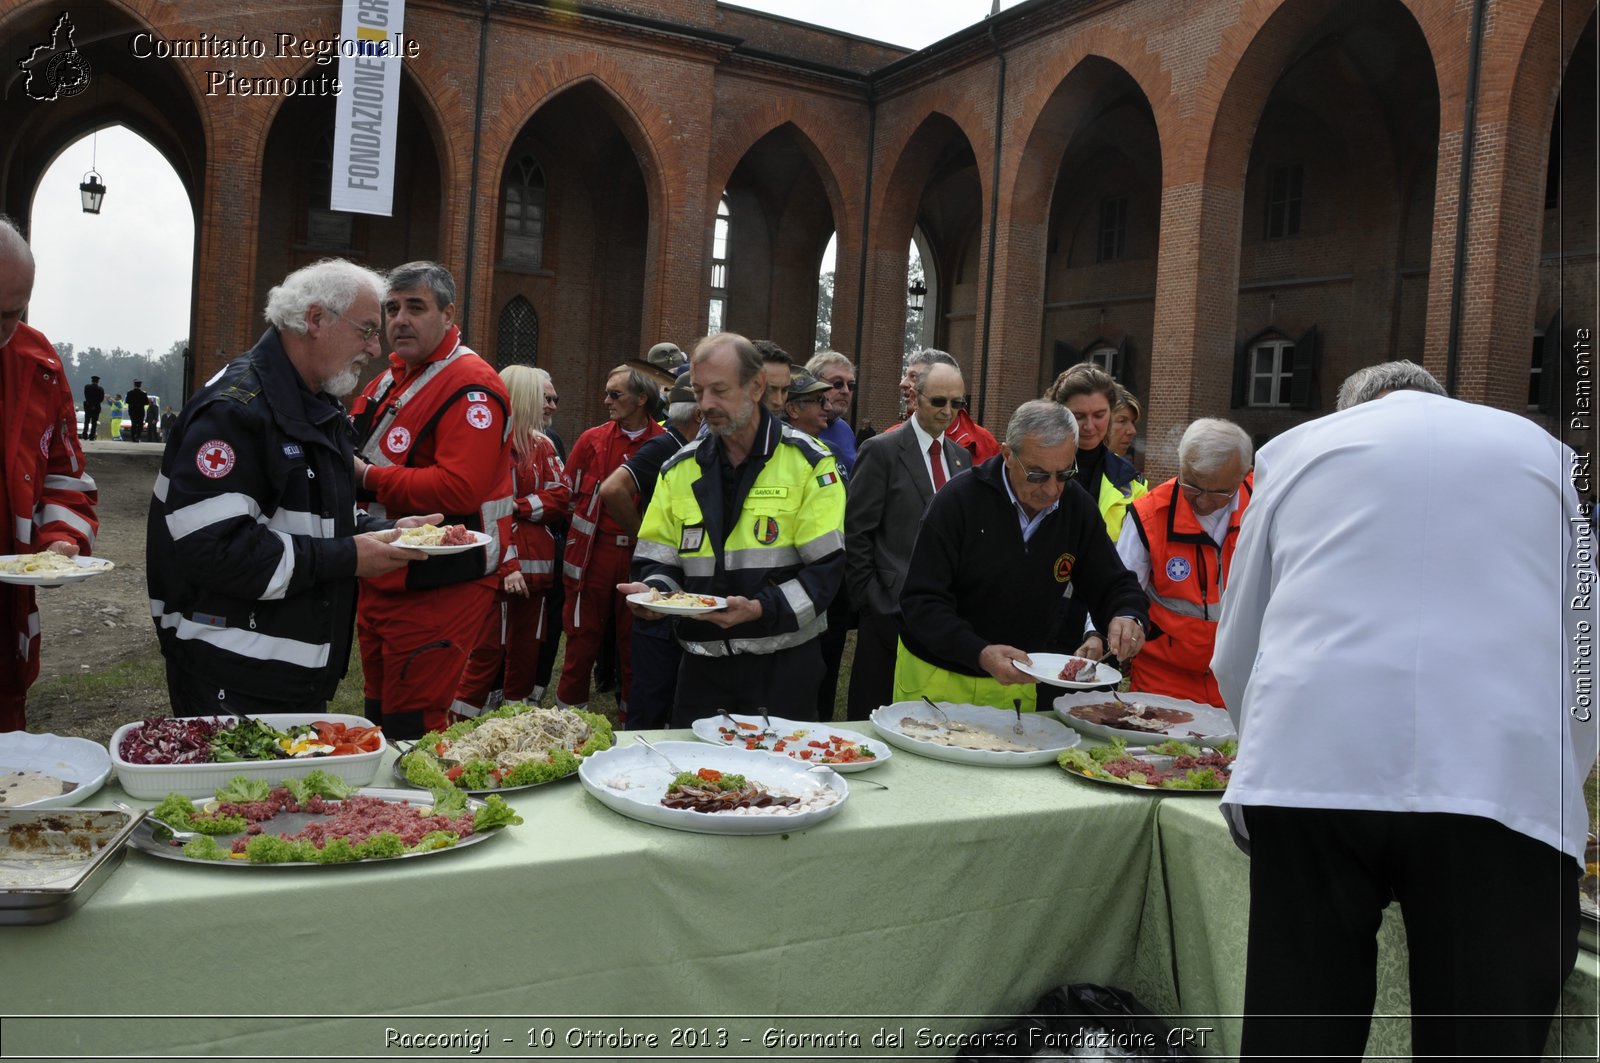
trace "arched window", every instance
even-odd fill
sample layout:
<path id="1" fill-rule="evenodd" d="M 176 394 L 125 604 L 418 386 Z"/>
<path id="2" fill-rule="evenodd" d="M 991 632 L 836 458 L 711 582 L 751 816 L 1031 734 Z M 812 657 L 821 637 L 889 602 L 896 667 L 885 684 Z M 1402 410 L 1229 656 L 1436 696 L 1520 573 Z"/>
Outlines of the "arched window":
<path id="1" fill-rule="evenodd" d="M 539 325 L 537 313 L 527 299 L 519 295 L 507 303 L 499 315 L 496 355 L 496 368 L 502 368 L 515 364 L 533 366 L 537 364 L 537 356 Z"/>
<path id="2" fill-rule="evenodd" d="M 317 142 L 313 148 L 308 170 L 306 242 L 310 247 L 346 250 L 352 245 L 352 214 L 330 209 L 330 199 L 334 146 L 334 131 L 330 128 Z"/>
<path id="3" fill-rule="evenodd" d="M 506 263 L 527 270 L 543 269 L 543 247 L 546 201 L 546 186 L 542 169 L 532 155 L 523 155 L 511 168 L 507 176 L 503 236 L 503 258 Z"/>
<path id="4" fill-rule="evenodd" d="M 715 334 L 724 330 L 727 317 L 727 296 L 728 252 L 731 217 L 726 195 L 720 198 L 714 228 L 713 239 L 708 322 L 708 334 Z"/>

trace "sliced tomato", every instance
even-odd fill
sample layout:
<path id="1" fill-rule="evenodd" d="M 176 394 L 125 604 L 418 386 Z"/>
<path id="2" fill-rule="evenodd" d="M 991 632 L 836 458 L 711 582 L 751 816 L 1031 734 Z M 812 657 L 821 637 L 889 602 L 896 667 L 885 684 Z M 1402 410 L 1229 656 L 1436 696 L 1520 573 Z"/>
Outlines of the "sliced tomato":
<path id="1" fill-rule="evenodd" d="M 456 764 L 446 771 L 446 777 L 452 782 L 456 781 L 464 771 L 464 765 Z"/>
<path id="2" fill-rule="evenodd" d="M 711 782 L 718 782 L 722 777 L 722 773 L 718 770 L 706 767 L 701 767 L 697 773 L 698 777 L 704 781 Z"/>
<path id="3" fill-rule="evenodd" d="M 752 730 L 758 730 L 757 726 L 753 723 L 745 721 L 735 721 L 738 728 Z"/>

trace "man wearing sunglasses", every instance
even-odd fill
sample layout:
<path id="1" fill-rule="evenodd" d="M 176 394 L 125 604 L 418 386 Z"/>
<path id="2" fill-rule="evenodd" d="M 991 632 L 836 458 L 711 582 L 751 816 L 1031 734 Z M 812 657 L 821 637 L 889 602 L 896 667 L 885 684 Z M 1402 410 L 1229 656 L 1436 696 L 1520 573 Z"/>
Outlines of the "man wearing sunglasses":
<path id="1" fill-rule="evenodd" d="M 894 699 L 947 701 L 1033 710 L 1036 681 L 1015 666 L 1031 663 L 1026 648 L 1045 646 L 1062 597 L 1081 598 L 1118 658 L 1130 660 L 1143 645 L 1148 605 L 1135 577 L 1122 565 L 1093 501 L 1075 482 L 1078 427 L 1070 411 L 1046 399 L 1020 405 L 1009 423 L 1001 454 L 948 483 L 933 498 L 916 539 L 900 598 L 902 624 L 894 678 Z"/>
<path id="2" fill-rule="evenodd" d="M 950 425 L 945 431 L 945 436 L 966 450 L 974 463 L 983 462 L 999 453 L 999 444 L 991 433 L 972 418 L 965 401 L 960 401 Z M 903 427 L 911 419 L 916 403 L 916 393 L 919 380 L 935 365 L 945 365 L 959 369 L 959 363 L 951 354 L 934 348 L 925 348 L 915 353 L 908 361 L 899 385 L 908 417 L 884 431 L 891 432 Z"/>
<path id="3" fill-rule="evenodd" d="M 890 703 L 895 659 L 901 619 L 899 597 L 920 521 L 931 499 L 953 477 L 971 467 L 970 454 L 948 437 L 965 386 L 960 371 L 950 364 L 928 365 L 914 387 L 907 428 L 864 441 L 847 494 L 845 583 L 858 613 L 858 637 L 849 684 L 848 719 L 865 720 L 877 706 Z"/>
<path id="4" fill-rule="evenodd" d="M 1138 499 L 1131 508 L 1116 547 L 1125 566 L 1138 577 L 1150 600 L 1150 639 L 1131 666 L 1132 689 L 1224 707 L 1210 664 L 1221 606 L 1242 518 L 1251 494 L 1253 449 L 1249 436 L 1236 423 L 1207 417 L 1189 425 L 1178 446 L 1179 474 Z M 1098 659 L 1104 651 L 1104 637 L 1091 633 L 1078 655 Z"/>
<path id="5" fill-rule="evenodd" d="M 836 351 L 827 350 L 816 353 L 806 364 L 805 370 L 814 377 L 827 383 L 831 388 L 825 396 L 824 408 L 827 418 L 827 426 L 819 437 L 831 450 L 837 462 L 839 473 L 847 479 L 851 473 L 857 450 L 854 433 L 849 421 L 854 403 L 857 386 L 854 366 L 847 357 Z"/>

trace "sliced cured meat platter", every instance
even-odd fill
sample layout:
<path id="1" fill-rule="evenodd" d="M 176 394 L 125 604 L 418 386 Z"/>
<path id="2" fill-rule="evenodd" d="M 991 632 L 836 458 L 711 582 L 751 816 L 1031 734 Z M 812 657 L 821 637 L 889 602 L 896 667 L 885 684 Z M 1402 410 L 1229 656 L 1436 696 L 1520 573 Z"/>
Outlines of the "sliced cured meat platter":
<path id="1" fill-rule="evenodd" d="M 1060 695 L 1053 703 L 1054 712 L 1064 722 L 1085 735 L 1107 739 L 1120 738 L 1133 745 L 1155 744 L 1171 738 L 1202 746 L 1211 746 L 1236 737 L 1236 729 L 1226 711 L 1213 706 L 1165 696 L 1145 693 L 1121 693 L 1119 701 L 1106 691 L 1080 691 Z"/>

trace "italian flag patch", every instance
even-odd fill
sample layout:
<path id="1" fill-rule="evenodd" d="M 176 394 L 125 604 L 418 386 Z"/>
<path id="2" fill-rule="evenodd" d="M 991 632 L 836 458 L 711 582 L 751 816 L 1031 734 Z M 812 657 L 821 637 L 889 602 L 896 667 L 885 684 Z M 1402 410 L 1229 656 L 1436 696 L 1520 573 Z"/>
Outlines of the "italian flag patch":
<path id="1" fill-rule="evenodd" d="M 837 474 L 831 472 L 817 476 L 817 482 L 819 487 L 826 487 L 837 482 L 839 478 Z"/>
<path id="2" fill-rule="evenodd" d="M 486 393 L 479 391 L 468 392 L 465 397 L 468 402 L 482 402 L 487 401 L 488 397 Z"/>

